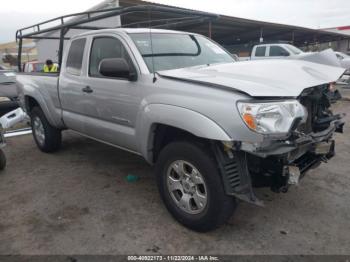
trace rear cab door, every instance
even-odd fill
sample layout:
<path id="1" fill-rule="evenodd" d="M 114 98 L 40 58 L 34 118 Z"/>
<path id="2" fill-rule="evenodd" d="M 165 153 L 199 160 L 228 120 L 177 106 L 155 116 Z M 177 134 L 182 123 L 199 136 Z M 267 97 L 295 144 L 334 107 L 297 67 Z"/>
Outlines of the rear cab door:
<path id="1" fill-rule="evenodd" d="M 62 111 L 62 115 L 65 125 L 71 129 L 80 132 L 84 132 L 84 120 L 83 116 L 85 111 L 86 105 L 88 102 L 85 97 L 83 91 L 85 87 L 85 84 L 82 80 L 85 74 L 83 66 L 84 63 L 88 54 L 87 41 L 86 37 L 73 39 L 67 47 L 63 60 L 59 82 L 59 95 Z"/>
<path id="2" fill-rule="evenodd" d="M 251 58 L 253 60 L 266 59 L 268 54 L 267 46 L 265 45 L 257 45 L 253 47 Z"/>

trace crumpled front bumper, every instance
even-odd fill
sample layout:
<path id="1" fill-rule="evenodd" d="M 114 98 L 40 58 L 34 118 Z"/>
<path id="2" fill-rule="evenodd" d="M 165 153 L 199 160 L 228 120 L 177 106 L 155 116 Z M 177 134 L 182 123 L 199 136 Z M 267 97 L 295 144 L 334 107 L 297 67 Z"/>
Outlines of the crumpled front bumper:
<path id="1" fill-rule="evenodd" d="M 298 184 L 300 180 L 308 170 L 317 166 L 323 161 L 325 162 L 335 155 L 335 144 L 333 138 L 334 132 L 342 132 L 344 122 L 340 119 L 331 122 L 328 128 L 320 132 L 307 134 L 300 134 L 293 139 L 280 141 L 275 141 L 264 146 L 254 145 L 241 143 L 241 145 L 234 148 L 228 148 L 224 146 L 222 150 L 217 146 L 215 151 L 220 167 L 226 192 L 228 194 L 257 205 L 262 205 L 262 203 L 254 194 L 253 187 L 269 187 L 276 192 L 286 192 L 289 186 Z"/>
<path id="2" fill-rule="evenodd" d="M 241 150 L 259 157 L 265 158 L 271 156 L 285 155 L 289 155 L 289 160 L 294 160 L 309 151 L 312 151 L 318 144 L 328 140 L 332 138 L 334 132 L 338 132 L 342 133 L 344 122 L 340 119 L 331 122 L 328 128 L 320 132 L 307 134 L 299 134 L 298 138 L 291 140 L 284 140 L 280 141 L 276 140 L 261 145 L 257 144 L 256 145 L 242 142 L 241 146 Z"/>
<path id="3" fill-rule="evenodd" d="M 343 128 L 344 122 L 340 119 L 331 122 L 328 128 L 320 132 L 307 134 L 300 134 L 296 139 L 280 142 L 282 141 L 273 144 L 266 148 L 260 148 L 260 149 L 250 153 L 257 157 L 262 158 L 261 162 L 268 166 L 270 165 L 270 169 L 273 170 L 275 176 L 281 176 L 277 183 L 276 183 L 270 187 L 275 191 L 283 191 L 290 185 L 298 184 L 299 181 L 308 170 L 317 166 L 322 162 L 326 162 L 335 155 L 335 143 L 332 135 L 336 132 L 343 132 Z"/>

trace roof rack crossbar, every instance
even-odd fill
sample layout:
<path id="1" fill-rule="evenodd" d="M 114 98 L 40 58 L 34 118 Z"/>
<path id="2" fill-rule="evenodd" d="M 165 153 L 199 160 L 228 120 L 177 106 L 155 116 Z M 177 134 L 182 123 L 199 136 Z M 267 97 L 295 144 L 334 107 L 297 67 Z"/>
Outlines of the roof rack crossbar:
<path id="1" fill-rule="evenodd" d="M 178 26 L 185 26 L 187 23 L 192 24 L 197 23 L 201 23 L 212 19 L 210 18 L 202 18 L 198 16 L 196 17 L 189 17 L 169 18 L 159 19 L 134 22 L 122 25 L 123 26 L 109 27 L 85 26 L 75 26 L 68 28 L 70 29 L 87 30 L 93 30 L 112 29 L 129 27 L 137 25 L 139 26 L 143 24 L 145 24 L 150 25 L 151 28 L 172 28 Z M 33 36 L 34 37 L 29 37 L 27 38 L 40 39 L 45 39 L 49 37 L 35 37 Z M 159 22 L 165 22 L 165 23 L 157 25 L 158 24 L 154 25 L 151 24 L 158 23 Z M 52 39 L 59 39 L 59 37 L 50 37 Z M 65 38 L 65 40 L 69 39 L 70 38 Z"/>
<path id="2" fill-rule="evenodd" d="M 106 27 L 90 26 L 85 26 L 81 25 L 83 26 L 78 25 L 78 26 L 69 27 L 69 29 L 85 30 L 96 30 L 109 29 L 113 29 L 113 27 Z"/>
<path id="3" fill-rule="evenodd" d="M 56 40 L 60 40 L 60 37 L 43 36 L 42 36 L 28 36 L 30 37 L 26 37 L 26 39 L 35 39 L 39 40 L 41 39 Z M 71 38 L 67 37 L 64 37 L 64 40 L 68 40 Z"/>

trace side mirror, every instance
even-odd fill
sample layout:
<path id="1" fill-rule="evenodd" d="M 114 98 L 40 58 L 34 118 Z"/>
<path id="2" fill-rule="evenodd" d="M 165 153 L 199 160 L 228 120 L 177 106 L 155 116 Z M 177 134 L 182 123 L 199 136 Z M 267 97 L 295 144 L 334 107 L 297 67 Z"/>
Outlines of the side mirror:
<path id="1" fill-rule="evenodd" d="M 289 56 L 289 53 L 285 51 L 282 51 L 281 54 L 281 56 Z"/>
<path id="2" fill-rule="evenodd" d="M 131 72 L 129 65 L 124 58 L 108 58 L 101 60 L 101 61 L 99 65 L 99 73 L 104 76 L 109 77 L 122 78 L 130 80 L 128 81 L 132 81 L 136 80 L 136 74 Z"/>

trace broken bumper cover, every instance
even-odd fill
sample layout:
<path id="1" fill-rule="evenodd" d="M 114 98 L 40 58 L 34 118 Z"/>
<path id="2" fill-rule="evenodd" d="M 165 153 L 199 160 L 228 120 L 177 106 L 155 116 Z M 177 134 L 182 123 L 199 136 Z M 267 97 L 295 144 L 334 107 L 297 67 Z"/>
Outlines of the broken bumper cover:
<path id="1" fill-rule="evenodd" d="M 304 154 L 308 152 L 313 152 L 318 153 L 317 148 L 322 144 L 331 139 L 335 131 L 342 133 L 344 122 L 340 119 L 331 122 L 328 128 L 320 132 L 307 134 L 299 134 L 299 137 L 293 140 L 277 141 L 272 142 L 265 146 L 261 146 L 257 144 L 241 143 L 241 150 L 259 157 L 265 158 L 271 156 L 288 156 L 289 160 L 293 161 L 300 157 Z"/>
<path id="2" fill-rule="evenodd" d="M 307 134 L 301 134 L 292 141 L 276 141 L 267 147 L 263 147 L 241 144 L 240 147 L 220 150 L 220 148 L 216 146 L 216 153 L 223 178 L 226 194 L 234 196 L 244 201 L 259 205 L 264 205 L 255 195 L 253 189 L 258 184 L 256 180 L 262 179 L 264 181 L 262 186 L 270 187 L 274 192 L 286 192 L 289 186 L 298 184 L 300 180 L 309 169 L 318 166 L 322 161 L 326 161 L 334 156 L 335 152 L 335 144 L 332 138 L 334 132 L 342 132 L 344 122 L 340 119 L 331 122 L 328 128 L 320 132 Z M 252 167 L 254 165 L 258 168 L 254 175 Z M 263 174 L 270 174 L 264 178 Z"/>

